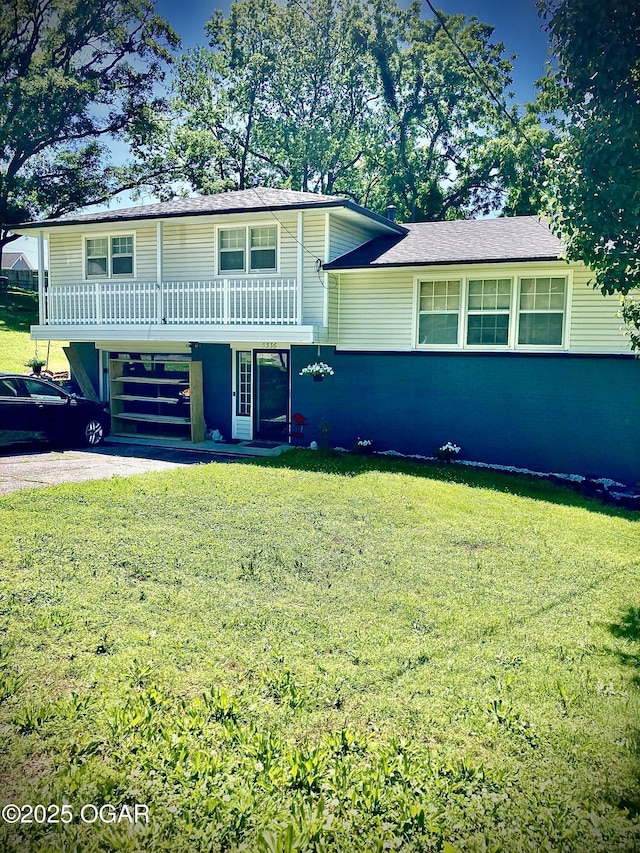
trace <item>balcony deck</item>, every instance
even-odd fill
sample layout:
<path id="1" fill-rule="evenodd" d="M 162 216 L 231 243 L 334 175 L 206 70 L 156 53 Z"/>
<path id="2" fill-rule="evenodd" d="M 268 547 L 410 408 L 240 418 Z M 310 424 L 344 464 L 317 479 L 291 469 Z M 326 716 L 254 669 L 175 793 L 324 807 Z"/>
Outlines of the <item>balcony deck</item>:
<path id="1" fill-rule="evenodd" d="M 135 281 L 108 281 L 49 286 L 46 296 L 45 325 L 146 325 L 153 324 L 174 325 L 214 324 L 225 325 L 300 325 L 297 278 L 272 278 L 247 277 L 243 278 L 218 278 L 209 280 L 149 282 Z"/>
<path id="2" fill-rule="evenodd" d="M 104 281 L 73 284 L 51 285 L 46 292 L 44 309 L 40 325 L 32 327 L 32 338 L 36 339 L 115 340 L 121 338 L 128 340 L 143 337 L 148 340 L 227 340 L 276 339 L 284 341 L 313 341 L 313 326 L 303 326 L 301 316 L 301 301 L 297 277 L 251 277 L 221 278 L 192 281 Z"/>

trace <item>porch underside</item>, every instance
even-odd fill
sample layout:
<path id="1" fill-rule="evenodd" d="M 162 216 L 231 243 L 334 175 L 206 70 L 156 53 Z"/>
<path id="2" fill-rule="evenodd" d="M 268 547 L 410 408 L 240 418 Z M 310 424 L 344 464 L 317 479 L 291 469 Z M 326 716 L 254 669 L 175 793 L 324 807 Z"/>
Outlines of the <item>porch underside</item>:
<path id="1" fill-rule="evenodd" d="M 119 342 L 131 345 L 143 341 L 147 346 L 151 342 L 189 343 L 187 342 L 216 343 L 253 342 L 257 341 L 289 343 L 313 343 L 319 340 L 321 329 L 311 325 L 208 325 L 204 324 L 190 325 L 85 325 L 46 325 L 31 326 L 31 340 L 71 340 L 81 342 Z"/>

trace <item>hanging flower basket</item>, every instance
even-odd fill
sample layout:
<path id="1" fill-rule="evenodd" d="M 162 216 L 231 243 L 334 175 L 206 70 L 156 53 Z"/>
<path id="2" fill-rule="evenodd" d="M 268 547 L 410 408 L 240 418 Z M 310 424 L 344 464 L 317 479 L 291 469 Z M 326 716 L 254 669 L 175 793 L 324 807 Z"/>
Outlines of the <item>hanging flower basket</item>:
<path id="1" fill-rule="evenodd" d="M 334 376 L 334 370 L 327 364 L 323 362 L 317 362 L 308 365 L 301 370 L 299 376 L 312 376 L 314 382 L 321 382 L 327 376 Z"/>

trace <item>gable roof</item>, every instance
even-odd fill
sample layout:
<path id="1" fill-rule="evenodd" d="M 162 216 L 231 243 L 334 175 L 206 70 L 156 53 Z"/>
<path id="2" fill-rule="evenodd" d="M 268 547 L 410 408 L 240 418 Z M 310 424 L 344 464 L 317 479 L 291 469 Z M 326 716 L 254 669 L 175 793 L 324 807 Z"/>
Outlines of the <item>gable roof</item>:
<path id="1" fill-rule="evenodd" d="M 564 245 L 550 230 L 544 221 L 534 216 L 524 216 L 493 219 L 444 221 L 406 224 L 407 233 L 403 235 L 382 235 L 324 265 L 326 271 L 351 269 L 484 262 L 502 262 L 518 260 L 557 260 L 564 254 Z"/>
<path id="2" fill-rule="evenodd" d="M 400 234 L 406 231 L 404 227 L 358 205 L 349 199 L 337 196 L 261 187 L 188 198 L 179 198 L 171 201 L 85 214 L 68 214 L 61 217 L 35 222 L 24 223 L 12 230 L 17 233 L 34 228 L 45 228 L 68 225 L 118 222 L 215 214 L 245 213 L 267 211 L 335 208 L 342 207 L 385 225 L 387 230 Z"/>
<path id="3" fill-rule="evenodd" d="M 15 264 L 21 261 L 25 265 L 22 269 L 33 270 L 34 268 L 29 259 L 23 252 L 11 252 L 4 250 L 2 253 L 2 268 L 7 269 L 13 269 Z"/>

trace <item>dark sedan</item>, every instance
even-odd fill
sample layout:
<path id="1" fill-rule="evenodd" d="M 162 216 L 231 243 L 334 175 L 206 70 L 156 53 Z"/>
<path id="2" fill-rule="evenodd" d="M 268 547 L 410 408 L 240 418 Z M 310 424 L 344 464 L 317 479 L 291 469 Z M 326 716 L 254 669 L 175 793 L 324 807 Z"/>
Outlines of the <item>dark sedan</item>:
<path id="1" fill-rule="evenodd" d="M 69 393 L 54 383 L 41 379 L 16 374 L 0 373 L 0 447 L 22 442 L 45 441 L 67 445 L 98 446 L 108 433 L 109 417 L 108 410 L 103 405 Z"/>

